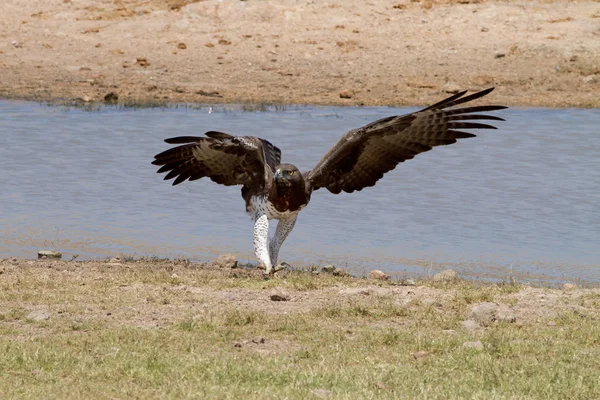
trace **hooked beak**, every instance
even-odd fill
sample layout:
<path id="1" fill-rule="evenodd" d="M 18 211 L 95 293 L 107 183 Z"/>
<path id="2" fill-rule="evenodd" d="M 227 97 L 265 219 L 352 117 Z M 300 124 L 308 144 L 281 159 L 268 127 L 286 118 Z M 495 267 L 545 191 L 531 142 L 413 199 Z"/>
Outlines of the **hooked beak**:
<path id="1" fill-rule="evenodd" d="M 274 176 L 276 180 L 280 179 L 283 175 L 283 173 L 281 169 L 280 168 L 276 170 Z"/>

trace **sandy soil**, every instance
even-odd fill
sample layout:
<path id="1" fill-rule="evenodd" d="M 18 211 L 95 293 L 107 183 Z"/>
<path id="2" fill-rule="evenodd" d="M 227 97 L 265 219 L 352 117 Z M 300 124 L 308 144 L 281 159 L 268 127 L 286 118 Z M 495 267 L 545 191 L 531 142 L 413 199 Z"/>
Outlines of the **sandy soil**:
<path id="1" fill-rule="evenodd" d="M 479 89 L 496 85 L 492 101 L 513 106 L 600 107 L 600 3 L 596 1 L 567 2 L 563 1 L 506 2 L 467 0 L 406 0 L 365 2 L 357 0 L 312 1 L 234 0 L 3 0 L 0 5 L 0 97 L 50 101 L 103 101 L 110 92 L 108 99 L 124 102 L 270 102 L 363 105 L 404 105 L 425 104 L 462 89 Z"/>

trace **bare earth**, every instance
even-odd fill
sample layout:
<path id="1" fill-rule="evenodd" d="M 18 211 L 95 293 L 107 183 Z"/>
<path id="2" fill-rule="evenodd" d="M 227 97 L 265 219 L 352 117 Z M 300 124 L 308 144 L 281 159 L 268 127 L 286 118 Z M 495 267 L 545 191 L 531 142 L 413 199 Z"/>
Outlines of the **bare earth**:
<path id="1" fill-rule="evenodd" d="M 405 0 L 373 2 L 354 0 L 313 1 L 161 0 L 3 0 L 0 5 L 0 97 L 61 102 L 104 101 L 106 95 L 113 91 L 121 103 L 218 102 L 238 102 L 365 105 L 412 105 L 429 103 L 448 93 L 496 86 L 492 101 L 512 106 L 600 107 L 600 3 L 596 1 L 565 2 L 525 1 L 504 2 L 467 0 L 455 1 Z"/>

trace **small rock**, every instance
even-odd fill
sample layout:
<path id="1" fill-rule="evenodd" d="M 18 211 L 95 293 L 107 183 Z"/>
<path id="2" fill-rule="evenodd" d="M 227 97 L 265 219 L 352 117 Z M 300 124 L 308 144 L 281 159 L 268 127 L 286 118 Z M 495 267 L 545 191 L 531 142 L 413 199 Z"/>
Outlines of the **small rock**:
<path id="1" fill-rule="evenodd" d="M 443 89 L 443 90 L 445 93 L 454 94 L 458 93 L 461 91 L 461 87 L 457 84 L 454 82 L 449 82 L 447 83 L 446 83 Z"/>
<path id="2" fill-rule="evenodd" d="M 388 280 L 389 278 L 389 276 L 382 271 L 380 270 L 372 270 L 370 273 L 369 278 L 372 280 Z"/>
<path id="3" fill-rule="evenodd" d="M 150 64 L 147 60 L 147 59 L 143 57 L 138 57 L 140 58 L 136 58 L 136 62 L 135 64 L 140 66 L 142 67 L 146 67 L 150 65 Z"/>
<path id="4" fill-rule="evenodd" d="M 237 268 L 238 264 L 238 259 L 232 254 L 223 254 L 218 257 L 212 264 L 220 268 L 231 268 L 229 269 Z"/>
<path id="5" fill-rule="evenodd" d="M 87 102 L 85 103 L 92 101 L 92 100 L 89 96 L 85 95 L 83 96 L 81 96 L 76 99 L 83 102 Z"/>
<path id="6" fill-rule="evenodd" d="M 449 269 L 436 274 L 432 278 L 434 282 L 449 282 L 454 281 L 458 279 L 458 273 L 453 270 Z"/>
<path id="7" fill-rule="evenodd" d="M 43 372 L 39 369 L 35 369 L 31 371 L 33 375 L 35 375 L 36 376 L 41 374 Z"/>
<path id="8" fill-rule="evenodd" d="M 258 336 L 252 339 L 252 343 L 259 344 L 264 344 L 266 340 L 264 337 Z"/>
<path id="9" fill-rule="evenodd" d="M 480 326 L 476 321 L 472 320 L 464 320 L 466 321 L 462 321 L 461 324 L 463 327 L 464 328 L 468 330 L 474 330 L 480 328 Z"/>
<path id="10" fill-rule="evenodd" d="M 182 87 L 178 86 L 175 88 L 175 92 L 180 93 L 185 93 L 185 89 Z"/>
<path id="11" fill-rule="evenodd" d="M 116 257 L 114 257 L 109 260 L 109 263 L 119 263 L 121 262 L 121 258 L 118 256 Z"/>
<path id="12" fill-rule="evenodd" d="M 501 304 L 498 308 L 495 314 L 495 321 L 499 322 L 510 323 L 515 323 L 517 319 L 512 310 L 507 305 Z"/>
<path id="13" fill-rule="evenodd" d="M 324 273 L 333 273 L 336 269 L 336 267 L 332 265 L 326 265 L 321 268 L 321 272 Z"/>
<path id="14" fill-rule="evenodd" d="M 333 392 L 329 390 L 320 388 L 318 389 L 312 389 L 311 388 L 310 393 L 319 398 L 327 398 L 333 396 Z"/>
<path id="15" fill-rule="evenodd" d="M 219 39 L 218 42 L 218 44 L 223 45 L 231 45 L 232 43 L 232 42 L 226 39 Z"/>
<path id="16" fill-rule="evenodd" d="M 179 43 L 178 43 L 177 47 L 180 49 L 184 50 L 187 49 L 187 45 L 185 43 L 181 42 Z"/>
<path id="17" fill-rule="evenodd" d="M 278 290 L 274 290 L 270 295 L 270 299 L 273 301 L 288 301 L 292 298 L 291 297 L 288 293 L 280 289 Z"/>
<path id="18" fill-rule="evenodd" d="M 224 96 L 217 91 L 212 91 L 198 90 L 196 93 L 196 94 L 208 97 L 222 97 Z"/>
<path id="19" fill-rule="evenodd" d="M 403 286 L 416 286 L 416 282 L 414 280 L 410 279 L 405 279 L 400 282 L 400 284 Z"/>
<path id="20" fill-rule="evenodd" d="M 54 251 L 46 250 L 41 250 L 37 252 L 38 256 L 38 259 L 50 258 L 55 259 L 60 259 L 62 258 L 62 254 L 58 252 Z"/>
<path id="21" fill-rule="evenodd" d="M 479 303 L 472 306 L 469 318 L 479 323 L 484 326 L 488 326 L 496 320 L 496 313 L 499 307 L 498 304 L 490 302 L 482 302 L 484 303 Z"/>
<path id="22" fill-rule="evenodd" d="M 343 268 L 335 268 L 333 272 L 333 273 L 334 276 L 338 276 L 342 277 L 349 276 L 349 273 Z"/>
<path id="23" fill-rule="evenodd" d="M 414 353 L 412 353 L 413 358 L 417 360 L 420 359 L 421 359 L 429 355 L 430 354 L 426 351 L 418 351 Z"/>
<path id="24" fill-rule="evenodd" d="M 343 90 L 339 92 L 339 97 L 343 99 L 349 99 L 353 98 L 354 94 L 354 92 L 350 90 Z"/>
<path id="25" fill-rule="evenodd" d="M 110 103 L 113 104 L 117 102 L 119 98 L 118 94 L 115 92 L 109 92 L 104 96 L 104 100 L 106 103 Z"/>
<path id="26" fill-rule="evenodd" d="M 499 59 L 499 58 L 503 58 L 507 55 L 504 53 L 496 53 L 494 56 L 494 58 Z"/>
<path id="27" fill-rule="evenodd" d="M 565 283 L 562 287 L 562 289 L 568 291 L 577 289 L 577 285 L 570 283 Z"/>
<path id="28" fill-rule="evenodd" d="M 338 293 L 345 295 L 363 295 L 367 296 L 373 293 L 373 289 L 371 288 L 345 288 L 347 289 L 343 289 Z"/>
<path id="29" fill-rule="evenodd" d="M 205 46 L 211 48 L 215 47 L 214 44 L 213 44 L 209 42 L 210 43 L 206 43 Z"/>
<path id="30" fill-rule="evenodd" d="M 26 317 L 26 319 L 34 321 L 41 321 L 48 320 L 50 317 L 50 313 L 46 310 L 37 310 L 29 313 Z"/>
<path id="31" fill-rule="evenodd" d="M 600 82 L 600 78 L 599 78 L 595 75 L 589 75 L 582 78 L 582 82 L 586 84 L 591 84 L 598 83 Z"/>
<path id="32" fill-rule="evenodd" d="M 556 322 L 552 321 L 549 321 L 547 324 L 547 326 L 551 326 L 552 327 L 557 326 Z"/>
<path id="33" fill-rule="evenodd" d="M 17 41 L 12 41 L 11 43 L 13 47 L 18 48 L 22 48 L 23 46 L 23 44 Z"/>
<path id="34" fill-rule="evenodd" d="M 484 346 L 482 342 L 480 341 L 475 341 L 473 342 L 467 342 L 463 343 L 463 347 L 466 348 L 477 350 L 483 350 L 484 348 Z"/>
<path id="35" fill-rule="evenodd" d="M 486 27 L 482 27 L 481 30 L 481 32 L 487 32 L 490 30 Z"/>
<path id="36" fill-rule="evenodd" d="M 178 274 L 174 273 L 170 276 L 172 280 L 173 279 L 179 279 L 180 277 Z"/>

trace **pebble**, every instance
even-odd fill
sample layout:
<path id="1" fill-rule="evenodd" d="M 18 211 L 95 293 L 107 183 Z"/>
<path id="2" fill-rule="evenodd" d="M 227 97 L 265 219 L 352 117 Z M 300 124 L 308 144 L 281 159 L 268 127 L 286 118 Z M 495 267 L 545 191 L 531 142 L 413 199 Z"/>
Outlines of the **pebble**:
<path id="1" fill-rule="evenodd" d="M 196 92 L 196 94 L 208 97 L 222 97 L 224 96 L 217 91 L 206 91 L 201 89 Z"/>
<path id="2" fill-rule="evenodd" d="M 38 256 L 38 259 L 44 259 L 44 256 L 47 260 L 47 258 L 60 259 L 62 258 L 62 254 L 58 252 L 54 251 L 46 250 L 41 250 L 37 252 Z"/>
<path id="3" fill-rule="evenodd" d="M 230 269 L 237 268 L 238 264 L 238 260 L 236 256 L 232 254 L 223 254 L 218 257 L 212 264 L 217 267 L 222 268 L 228 268 Z"/>
<path id="4" fill-rule="evenodd" d="M 142 67 L 146 67 L 150 65 L 150 64 L 146 58 L 144 57 L 138 57 L 140 58 L 136 58 L 136 64 Z"/>
<path id="5" fill-rule="evenodd" d="M 449 282 L 454 281 L 458 279 L 458 273 L 453 270 L 450 269 L 443 271 L 436 274 L 432 278 L 434 282 Z"/>
<path id="6" fill-rule="evenodd" d="M 462 88 L 457 84 L 454 82 L 449 82 L 444 86 L 443 90 L 445 93 L 454 94 L 458 93 L 460 92 Z"/>
<path id="7" fill-rule="evenodd" d="M 181 42 L 179 43 L 178 43 L 177 47 L 180 49 L 184 50 L 187 49 L 187 45 L 185 43 Z"/>
<path id="8" fill-rule="evenodd" d="M 291 297 L 288 293 L 280 289 L 278 290 L 271 291 L 270 298 L 273 301 L 288 301 L 292 298 Z"/>
<path id="9" fill-rule="evenodd" d="M 264 344 L 266 340 L 264 337 L 258 336 L 252 339 L 252 343 L 259 344 Z"/>
<path id="10" fill-rule="evenodd" d="M 496 53 L 494 56 L 494 58 L 499 59 L 499 58 L 503 58 L 507 55 L 504 53 Z"/>
<path id="11" fill-rule="evenodd" d="M 599 78 L 595 75 L 589 75 L 582 78 L 582 82 L 586 84 L 591 84 L 598 83 L 600 82 L 600 78 Z"/>
<path id="12" fill-rule="evenodd" d="M 369 278 L 372 280 L 388 280 L 389 278 L 389 276 L 387 274 L 380 270 L 372 270 L 370 273 Z"/>
<path id="13" fill-rule="evenodd" d="M 515 323 L 517 319 L 512 309 L 506 305 L 489 302 L 482 302 L 484 303 L 479 303 L 472 306 L 469 318 L 477 322 L 483 326 L 488 326 L 494 322 Z"/>
<path id="14" fill-rule="evenodd" d="M 354 94 L 354 92 L 350 90 L 343 90 L 339 92 L 339 97 L 343 99 L 349 99 L 353 98 Z"/>
<path id="15" fill-rule="evenodd" d="M 110 103 L 113 104 L 117 102 L 119 98 L 118 94 L 115 92 L 109 92 L 104 96 L 104 100 L 106 103 Z"/>
<path id="16" fill-rule="evenodd" d="M 400 282 L 400 284 L 403 286 L 416 286 L 416 282 L 414 280 L 410 279 L 405 279 Z"/>
<path id="17" fill-rule="evenodd" d="M 336 267 L 332 265 L 326 265 L 322 267 L 321 270 L 322 273 L 333 273 L 335 271 Z"/>
<path id="18" fill-rule="evenodd" d="M 345 277 L 351 275 L 343 268 L 335 268 L 333 271 L 333 275 L 336 276 Z"/>
<path id="19" fill-rule="evenodd" d="M 41 321 L 48 320 L 50 317 L 50 313 L 46 310 L 37 310 L 29 313 L 26 317 L 26 319 L 34 321 Z"/>
<path id="20" fill-rule="evenodd" d="M 472 342 L 467 342 L 463 343 L 463 347 L 466 348 L 477 350 L 483 350 L 484 348 L 484 346 L 482 342 L 480 341 L 474 341 Z"/>
<path id="21" fill-rule="evenodd" d="M 426 351 L 418 351 L 413 353 L 412 354 L 413 358 L 418 360 L 424 358 L 430 354 Z"/>
<path id="22" fill-rule="evenodd" d="M 371 288 L 345 288 L 347 289 L 343 289 L 338 293 L 345 295 L 362 295 L 367 296 L 373 293 L 373 289 Z"/>
<path id="23" fill-rule="evenodd" d="M 498 308 L 498 304 L 490 302 L 482 302 L 484 303 L 479 303 L 472 306 L 471 311 L 468 318 L 484 326 L 488 326 L 494 322 L 496 318 L 496 312 Z"/>

